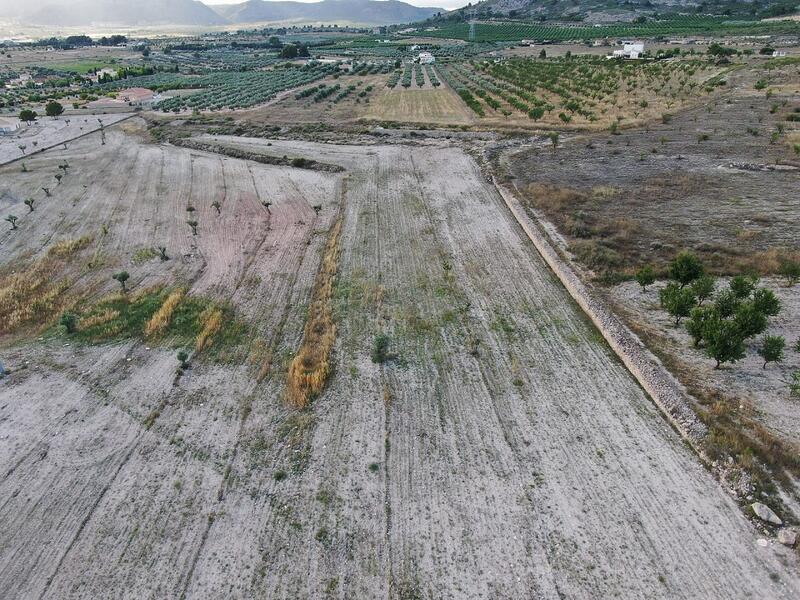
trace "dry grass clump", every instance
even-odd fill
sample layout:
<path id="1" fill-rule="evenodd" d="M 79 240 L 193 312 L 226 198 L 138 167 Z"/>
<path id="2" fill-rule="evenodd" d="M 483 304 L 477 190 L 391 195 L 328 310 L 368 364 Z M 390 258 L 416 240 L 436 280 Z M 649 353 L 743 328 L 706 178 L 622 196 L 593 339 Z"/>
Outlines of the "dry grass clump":
<path id="1" fill-rule="evenodd" d="M 62 259 L 68 258 L 89 245 L 92 240 L 92 236 L 81 236 L 83 237 L 72 240 L 62 240 L 49 248 L 47 256 Z"/>
<path id="2" fill-rule="evenodd" d="M 286 396 L 287 404 L 297 408 L 304 408 L 323 388 L 330 372 L 330 356 L 335 340 L 335 325 L 332 318 L 332 302 L 335 278 L 338 266 L 339 239 L 342 223 L 340 218 L 332 228 L 326 246 L 320 269 L 317 275 L 308 316 L 304 331 L 304 337 L 299 351 L 289 366 Z"/>
<path id="3" fill-rule="evenodd" d="M 526 197 L 529 198 L 536 207 L 544 210 L 549 213 L 565 211 L 582 205 L 588 200 L 588 196 L 579 190 L 565 187 L 539 183 L 531 183 L 525 190 Z"/>
<path id="4" fill-rule="evenodd" d="M 176 308 L 177 308 L 184 296 L 185 290 L 181 289 L 177 289 L 170 294 L 155 314 L 150 319 L 145 326 L 144 333 L 148 337 L 157 335 L 163 333 L 169 325 Z"/>
<path id="5" fill-rule="evenodd" d="M 120 314 L 119 311 L 110 308 L 101 312 L 83 319 L 78 322 L 77 329 L 80 332 L 86 331 L 87 329 L 104 325 L 119 318 Z"/>
<path id="6" fill-rule="evenodd" d="M 218 308 L 211 306 L 202 312 L 199 318 L 202 328 L 196 339 L 195 346 L 196 353 L 199 353 L 213 344 L 215 334 L 221 329 L 223 320 L 223 312 Z"/>
<path id="7" fill-rule="evenodd" d="M 26 325 L 46 325 L 60 312 L 72 305 L 74 300 L 67 296 L 66 291 L 71 285 L 69 278 L 57 276 L 68 260 L 91 242 L 91 238 L 86 236 L 75 240 L 63 240 L 51 246 L 45 256 L 37 260 L 30 266 L 0 278 L 0 333 L 11 333 Z"/>

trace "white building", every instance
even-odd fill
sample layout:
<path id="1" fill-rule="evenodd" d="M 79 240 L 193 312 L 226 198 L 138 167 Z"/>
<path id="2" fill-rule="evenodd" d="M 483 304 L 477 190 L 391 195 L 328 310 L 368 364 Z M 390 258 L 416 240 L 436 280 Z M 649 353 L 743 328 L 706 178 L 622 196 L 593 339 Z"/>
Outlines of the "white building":
<path id="1" fill-rule="evenodd" d="M 618 50 L 614 50 L 611 56 L 614 58 L 637 59 L 644 53 L 644 42 L 630 41 L 623 41 L 623 48 Z"/>
<path id="2" fill-rule="evenodd" d="M 429 52 L 420 52 L 419 55 L 419 60 L 420 64 L 431 64 L 435 62 L 435 57 Z"/>
<path id="3" fill-rule="evenodd" d="M 774 50 L 772 54 L 773 59 L 774 58 L 779 58 L 786 57 L 786 52 L 782 50 Z"/>

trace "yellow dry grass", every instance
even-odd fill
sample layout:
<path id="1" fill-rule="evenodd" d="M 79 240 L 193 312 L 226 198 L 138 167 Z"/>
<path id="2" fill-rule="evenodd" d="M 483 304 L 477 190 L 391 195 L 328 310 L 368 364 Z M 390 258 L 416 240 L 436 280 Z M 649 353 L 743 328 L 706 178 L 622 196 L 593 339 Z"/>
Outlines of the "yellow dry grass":
<path id="1" fill-rule="evenodd" d="M 219 308 L 213 307 L 209 307 L 201 313 L 200 318 L 203 327 L 196 339 L 195 347 L 196 353 L 199 353 L 213 344 L 214 336 L 220 329 L 222 325 L 223 314 Z"/>
<path id="2" fill-rule="evenodd" d="M 471 111 L 450 88 L 443 86 L 436 89 L 385 89 L 377 94 L 371 101 L 365 117 L 371 119 L 406 122 L 446 124 L 455 125 L 471 125 L 474 121 Z"/>
<path id="3" fill-rule="evenodd" d="M 0 333 L 11 333 L 25 325 L 46 325 L 56 315 L 70 306 L 74 301 L 66 293 L 72 282 L 66 277 L 59 277 L 59 273 L 66 265 L 66 261 L 91 242 L 91 238 L 84 237 L 74 240 L 63 240 L 51 246 L 45 256 L 37 260 L 31 265 L 19 271 L 0 278 Z"/>
<path id="4" fill-rule="evenodd" d="M 84 331 L 95 326 L 102 325 L 114 320 L 120 316 L 119 311 L 110 308 L 84 319 L 80 320 L 77 327 L 78 331 Z"/>
<path id="5" fill-rule="evenodd" d="M 165 300 L 159 309 L 146 324 L 144 332 L 146 336 L 154 336 L 163 333 L 169 325 L 175 310 L 183 298 L 185 293 L 184 289 L 179 289 L 172 292 Z"/>
<path id="6" fill-rule="evenodd" d="M 335 340 L 336 330 L 332 315 L 332 302 L 335 279 L 338 267 L 339 241 L 342 224 L 340 217 L 334 225 L 328 239 L 320 268 L 316 278 L 312 299 L 304 331 L 304 336 L 299 350 L 289 366 L 287 382 L 286 400 L 289 405 L 296 408 L 303 408 L 322 391 L 330 371 L 330 357 Z"/>

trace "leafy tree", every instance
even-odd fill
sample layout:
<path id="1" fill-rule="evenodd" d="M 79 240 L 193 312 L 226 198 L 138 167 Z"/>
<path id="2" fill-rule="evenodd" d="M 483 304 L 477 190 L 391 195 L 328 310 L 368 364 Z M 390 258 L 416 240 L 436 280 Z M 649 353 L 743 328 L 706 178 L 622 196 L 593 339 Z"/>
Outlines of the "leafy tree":
<path id="1" fill-rule="evenodd" d="M 689 316 L 696 303 L 694 295 L 690 289 L 684 289 L 674 282 L 670 282 L 660 293 L 660 299 L 661 305 L 671 316 L 675 318 L 675 326 L 679 325 L 681 318 Z"/>
<path id="2" fill-rule="evenodd" d="M 5 220 L 11 224 L 11 228 L 12 230 L 16 230 L 18 228 L 16 224 L 18 217 L 10 214 L 6 218 L 5 216 Z"/>
<path id="3" fill-rule="evenodd" d="M 553 131 L 548 134 L 548 136 L 551 142 L 554 152 L 558 146 L 559 140 L 559 136 L 558 132 Z"/>
<path id="4" fill-rule="evenodd" d="M 221 205 L 219 201 L 216 201 L 212 202 L 211 206 L 217 210 L 218 215 L 221 214 Z"/>
<path id="5" fill-rule="evenodd" d="M 34 200 L 33 198 L 29 198 L 24 201 L 24 204 L 29 207 L 29 212 L 33 212 L 34 210 Z"/>
<path id="6" fill-rule="evenodd" d="M 773 291 L 765 288 L 761 288 L 753 291 L 752 302 L 756 309 L 768 316 L 776 316 L 780 313 L 781 307 L 781 303 Z"/>
<path id="7" fill-rule="evenodd" d="M 734 314 L 741 304 L 741 301 L 729 288 L 719 293 L 716 298 L 714 305 L 721 318 L 728 318 Z"/>
<path id="8" fill-rule="evenodd" d="M 681 288 L 702 276 L 704 272 L 703 266 L 699 259 L 693 254 L 688 252 L 680 252 L 670 265 L 669 269 L 670 277 L 679 283 Z"/>
<path id="9" fill-rule="evenodd" d="M 705 335 L 706 342 L 705 351 L 708 356 L 716 360 L 715 369 L 719 368 L 722 363 L 729 362 L 735 362 L 745 357 L 745 348 L 743 339 L 739 330 L 733 321 L 720 320 L 711 324 L 706 328 Z"/>
<path id="10" fill-rule="evenodd" d="M 19 114 L 19 118 L 20 120 L 29 124 L 37 119 L 38 113 L 32 110 L 28 109 L 22 109 Z"/>
<path id="11" fill-rule="evenodd" d="M 778 362 L 783 360 L 784 356 L 785 342 L 785 338 L 781 336 L 768 336 L 770 335 L 764 337 L 762 345 L 758 350 L 758 354 L 764 359 L 764 364 L 762 368 L 765 369 L 769 362 Z"/>
<path id="12" fill-rule="evenodd" d="M 45 109 L 45 114 L 50 117 L 54 118 L 64 113 L 64 106 L 55 100 L 51 100 L 46 104 Z"/>
<path id="13" fill-rule="evenodd" d="M 787 259 L 781 261 L 779 270 L 780 274 L 786 279 L 786 283 L 790 287 L 794 286 L 800 279 L 800 262 Z"/>
<path id="14" fill-rule="evenodd" d="M 169 260 L 169 257 L 166 252 L 166 247 L 162 246 L 159 246 L 158 248 L 160 256 L 160 261 L 165 261 Z"/>
<path id="15" fill-rule="evenodd" d="M 54 176 L 57 181 L 57 185 L 60 185 L 61 181 L 63 177 L 63 174 L 59 173 Z"/>
<path id="16" fill-rule="evenodd" d="M 188 365 L 188 361 L 189 355 L 185 350 L 180 350 L 177 354 L 177 358 L 180 364 L 180 369 L 186 369 Z"/>
<path id="17" fill-rule="evenodd" d="M 537 121 L 543 117 L 545 113 L 545 109 L 541 106 L 537 106 L 532 108 L 528 113 L 529 117 L 535 121 Z"/>
<path id="18" fill-rule="evenodd" d="M 694 346 L 697 347 L 706 339 L 706 335 L 710 328 L 717 327 L 720 320 L 719 312 L 712 306 L 697 307 L 692 310 L 689 320 L 686 323 L 687 332 L 693 338 Z"/>
<path id="19" fill-rule="evenodd" d="M 120 283 L 123 292 L 127 291 L 126 284 L 127 280 L 131 277 L 127 271 L 122 271 L 113 275 L 112 274 L 112 278 L 116 280 Z"/>
<path id="20" fill-rule="evenodd" d="M 189 225 L 192 230 L 192 233 L 195 237 L 197 234 L 197 230 L 198 222 L 195 220 L 187 220 L 187 224 Z"/>
<path id="21" fill-rule="evenodd" d="M 736 310 L 732 321 L 744 339 L 760 334 L 766 330 L 768 323 L 767 316 L 762 312 L 751 302 L 745 302 Z"/>
<path id="22" fill-rule="evenodd" d="M 705 300 L 712 297 L 715 289 L 715 281 L 713 277 L 709 275 L 703 275 L 691 283 L 692 291 L 697 299 L 699 305 L 702 305 Z"/>
<path id="23" fill-rule="evenodd" d="M 539 58 L 543 59 L 547 57 L 547 55 L 545 49 L 541 49 L 540 53 L 539 54 Z"/>
<path id="24" fill-rule="evenodd" d="M 655 272 L 651 265 L 646 265 L 637 271 L 635 276 L 636 280 L 641 286 L 643 291 L 646 291 L 646 286 L 654 283 L 656 279 Z"/>
<path id="25" fill-rule="evenodd" d="M 757 281 L 755 278 L 742 275 L 737 275 L 732 278 L 729 284 L 731 290 L 737 298 L 742 299 L 748 298 L 755 288 Z"/>
<path id="26" fill-rule="evenodd" d="M 76 315 L 72 313 L 67 313 L 62 314 L 60 318 L 59 323 L 65 330 L 67 334 L 71 334 L 75 332 L 77 324 L 78 319 Z"/>
<path id="27" fill-rule="evenodd" d="M 286 44 L 282 49 L 280 53 L 280 58 L 290 59 L 295 59 L 298 55 L 298 47 L 294 44 Z"/>

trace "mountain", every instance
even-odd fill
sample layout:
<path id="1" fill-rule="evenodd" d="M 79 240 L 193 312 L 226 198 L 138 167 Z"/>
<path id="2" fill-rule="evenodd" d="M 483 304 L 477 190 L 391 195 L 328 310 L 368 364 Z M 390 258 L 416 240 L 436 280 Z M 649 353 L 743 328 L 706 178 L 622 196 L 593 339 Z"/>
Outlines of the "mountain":
<path id="1" fill-rule="evenodd" d="M 423 20 L 445 11 L 440 8 L 428 8 L 418 7 L 396 0 L 323 0 L 319 2 L 304 3 L 289 0 L 283 1 L 250 0 L 240 4 L 226 5 L 215 5 L 214 9 L 231 23 L 295 22 L 318 23 L 354 23 L 368 25 L 384 25 L 413 22 Z"/>
<path id="2" fill-rule="evenodd" d="M 227 20 L 206 5 L 196 0 L 75 0 L 68 2 L 61 0 L 45 0 L 35 8 L 23 7 L 21 2 L 16 2 L 18 7 L 16 17 L 18 21 L 27 24 L 58 27 L 66 27 L 94 25 L 136 26 L 170 25 L 191 26 L 209 26 L 226 24 Z"/>
<path id="3" fill-rule="evenodd" d="M 0 0 L 0 22 L 9 22 L 48 27 L 77 27 L 100 26 L 142 27 L 164 25 L 202 27 L 209 26 L 279 22 L 297 24 L 334 24 L 387 25 L 420 21 L 447 11 L 440 8 L 420 8 L 398 0 L 325 0 L 307 3 L 287 0 L 272 1 L 250 0 L 239 4 L 210 6 L 197 0 L 37 0 L 26 2 L 19 0 Z"/>
<path id="4" fill-rule="evenodd" d="M 632 20 L 643 17 L 678 13 L 727 16 L 746 18 L 760 18 L 786 15 L 797 11 L 798 0 L 484 0 L 430 19 L 428 24 L 476 19 L 505 18 L 526 20 L 573 21 L 596 23 Z"/>

